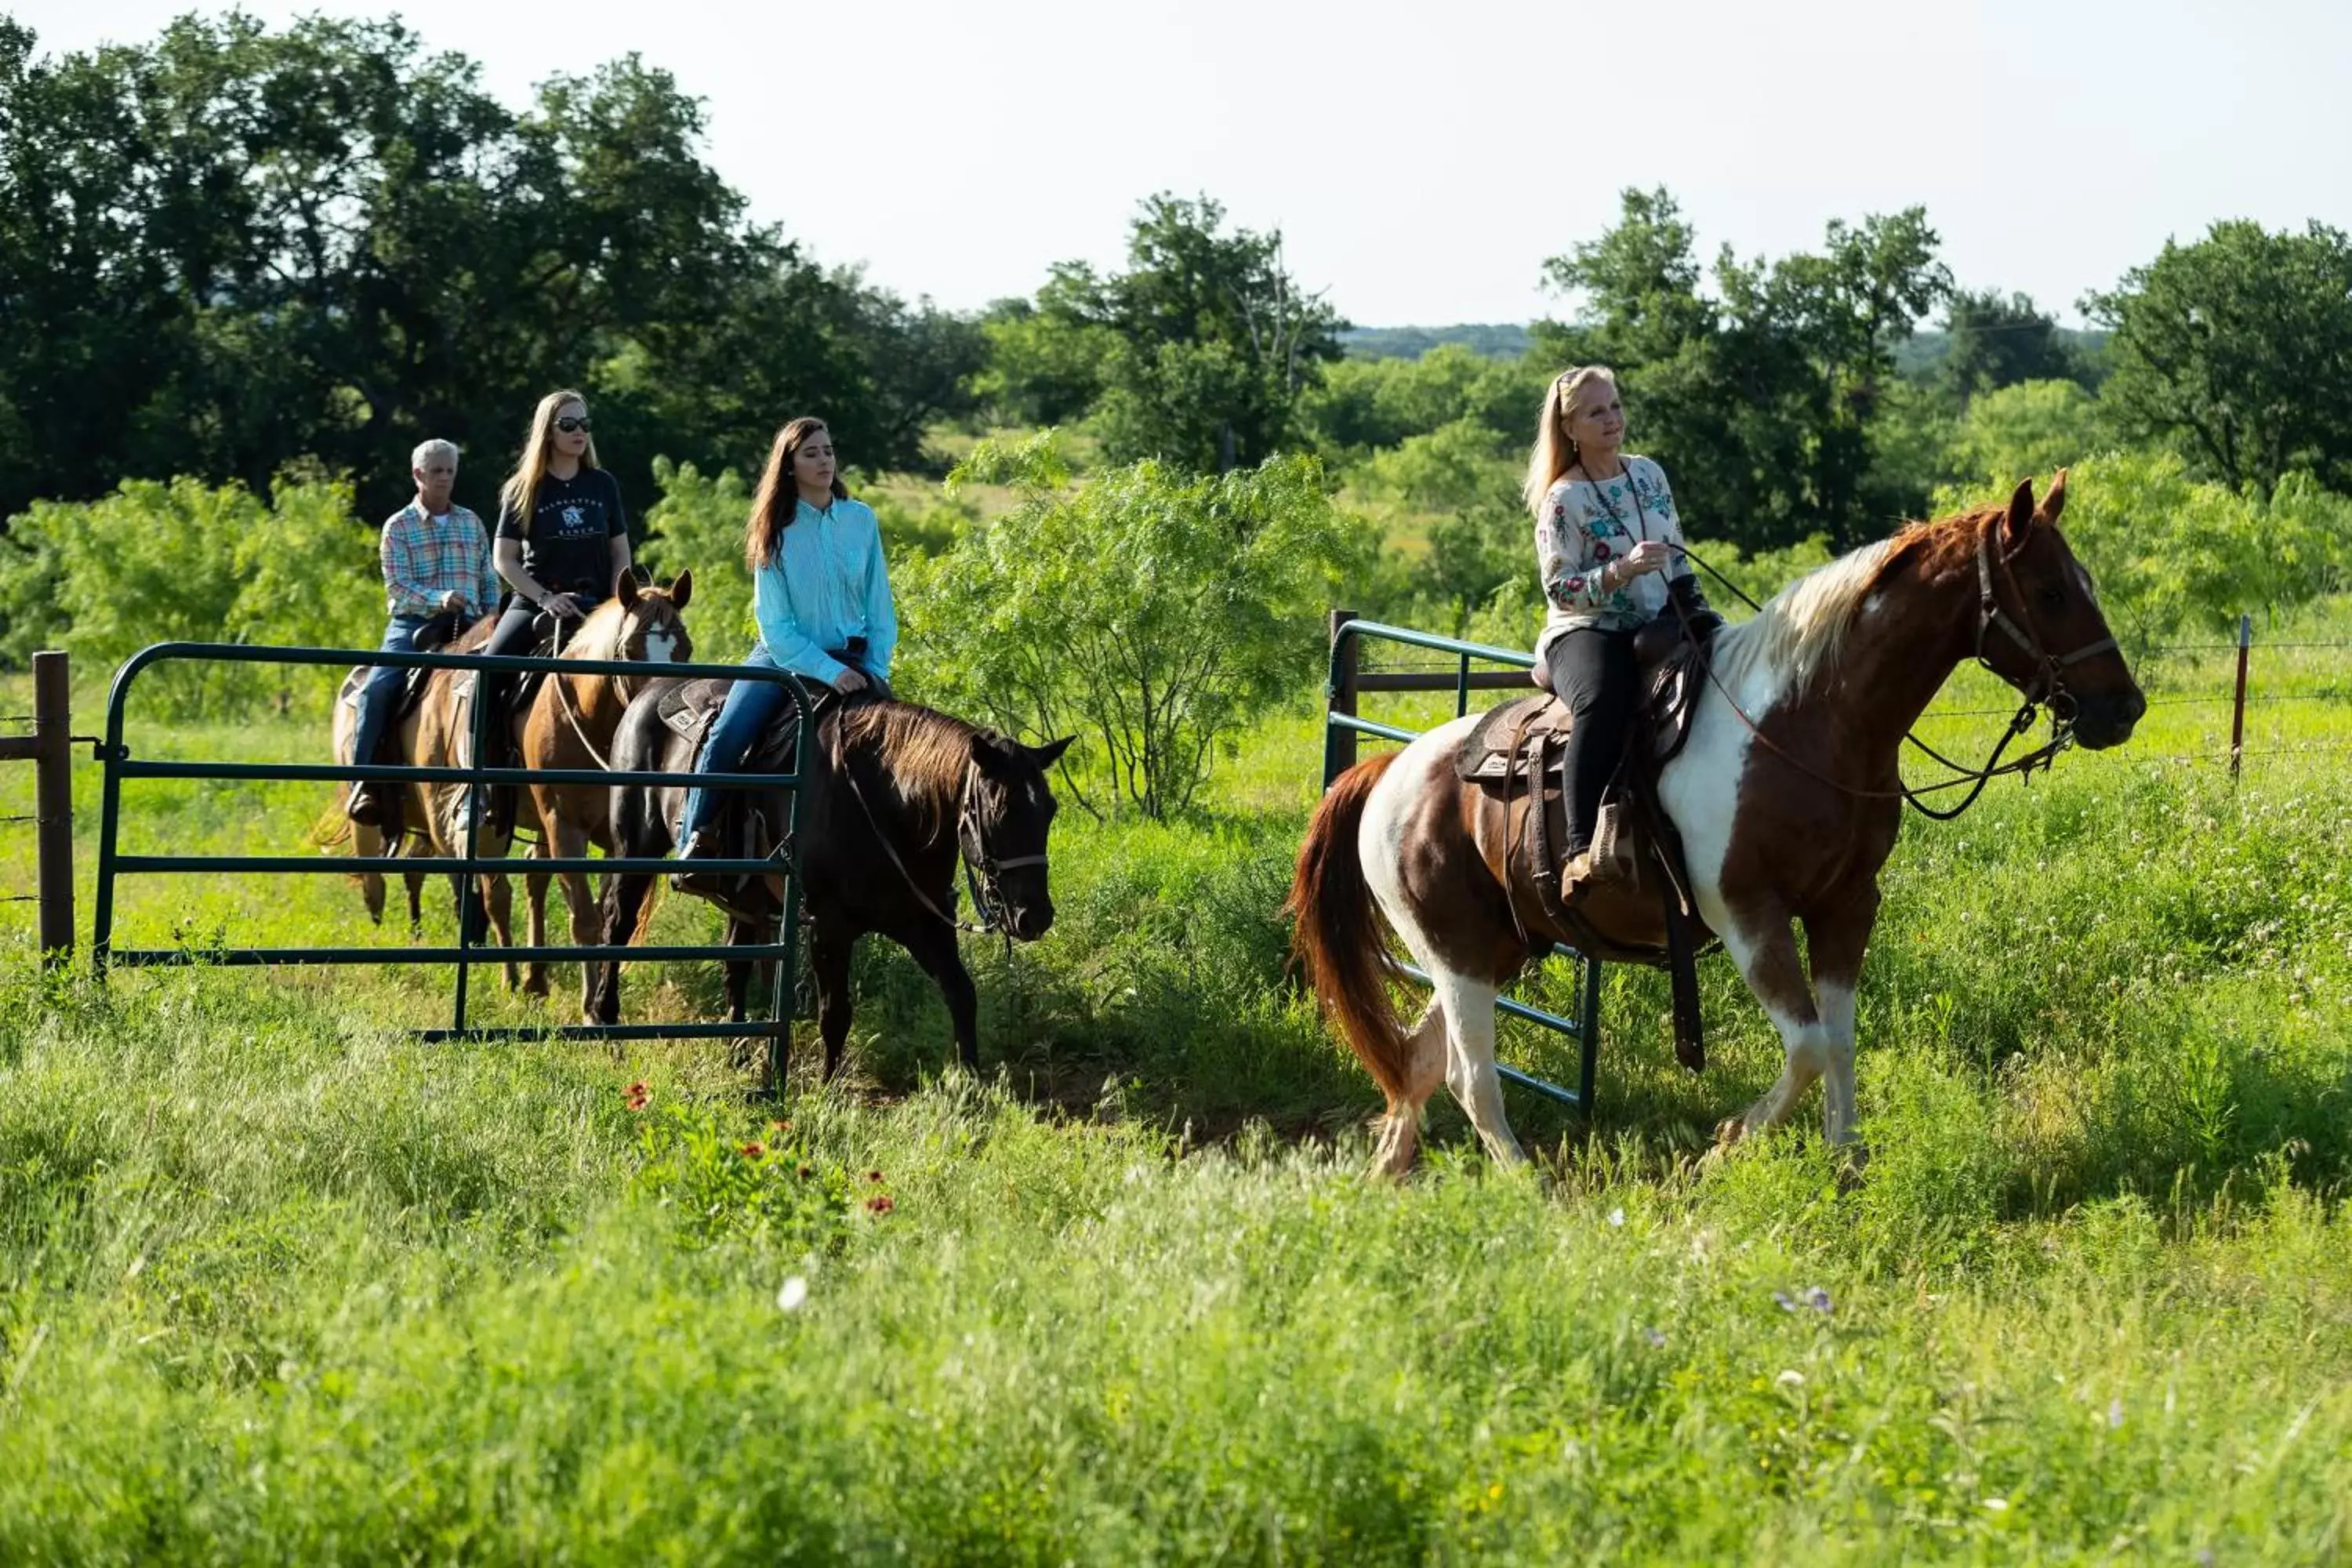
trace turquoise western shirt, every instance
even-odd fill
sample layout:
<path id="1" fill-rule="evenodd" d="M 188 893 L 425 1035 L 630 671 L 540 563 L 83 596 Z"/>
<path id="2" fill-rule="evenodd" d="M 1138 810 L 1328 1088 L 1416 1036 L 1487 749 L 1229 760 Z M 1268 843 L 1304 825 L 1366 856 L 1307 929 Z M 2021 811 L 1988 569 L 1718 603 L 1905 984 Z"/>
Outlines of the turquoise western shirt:
<path id="1" fill-rule="evenodd" d="M 810 679 L 830 684 L 845 667 L 826 650 L 843 648 L 853 635 L 867 639 L 866 673 L 887 680 L 898 636 L 895 606 L 887 574 L 877 521 L 870 507 L 841 498 L 822 511 L 799 500 L 794 521 L 782 531 L 777 554 L 755 572 L 753 608 L 762 647 L 777 665 Z"/>

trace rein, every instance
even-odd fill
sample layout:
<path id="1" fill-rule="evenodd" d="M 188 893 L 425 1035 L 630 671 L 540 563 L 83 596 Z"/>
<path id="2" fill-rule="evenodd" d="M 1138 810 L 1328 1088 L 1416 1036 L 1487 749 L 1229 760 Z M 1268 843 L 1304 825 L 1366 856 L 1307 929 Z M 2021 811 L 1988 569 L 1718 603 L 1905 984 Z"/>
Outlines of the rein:
<path id="1" fill-rule="evenodd" d="M 2028 776 L 2037 765 L 2045 769 L 2073 743 L 2074 700 L 2063 686 L 2062 672 L 2068 666 L 2119 647 L 2113 635 L 2056 658 L 2047 653 L 2021 594 L 2019 603 L 2032 630 L 2021 630 L 2000 604 L 1993 580 L 1990 528 L 1979 537 L 1977 552 L 1979 600 L 1975 657 L 1979 664 L 1999 676 L 1983 652 L 1986 631 L 1997 626 L 2035 660 L 2040 668 L 2021 704 L 1981 768 L 1972 769 L 1948 759 L 1907 730 L 1904 740 L 1961 776 L 1916 789 L 1900 783 L 1892 790 L 1859 788 L 1822 773 L 1772 740 L 1732 696 L 1708 659 L 1704 664 L 1710 684 L 1756 740 L 1800 773 L 1852 797 L 1865 799 L 1900 799 L 1931 819 L 1948 822 L 1967 811 L 1992 778 L 2012 773 Z M 2053 739 L 2043 746 L 2004 764 L 2000 760 L 2011 743 L 2032 728 L 2040 708 L 2046 704 L 2052 713 Z M 1754 610 L 1761 607 L 1728 578 L 1683 545 L 1674 545 L 1686 560 L 1696 563 Z M 1966 786 L 1969 793 L 1949 811 L 1927 805 L 1921 796 Z M 1687 611 L 1669 598 L 1686 636 L 1696 638 Z M 2000 556 L 2001 576 L 2015 588 L 2008 555 Z"/>
<path id="2" fill-rule="evenodd" d="M 1003 872 L 1033 865 L 1046 866 L 1049 858 L 1042 853 L 998 860 L 989 855 L 980 827 L 977 802 L 978 763 L 968 762 L 959 795 L 957 837 L 959 854 L 976 910 L 983 916 L 980 922 L 961 921 L 942 910 L 917 881 L 864 795 L 845 761 L 838 716 L 835 721 L 832 755 L 835 775 L 842 779 L 905 885 L 926 911 L 955 931 L 978 934 L 1003 934 L 1009 952 L 1013 938 L 999 880 Z"/>
<path id="3" fill-rule="evenodd" d="M 612 766 L 608 759 L 588 738 L 572 698 L 570 676 L 559 671 L 552 673 L 552 683 L 556 689 L 558 707 L 574 736 L 601 771 L 611 772 Z M 625 709 L 634 698 L 627 678 L 607 671 L 601 677 Z M 620 645 L 625 647 L 625 637 Z"/>

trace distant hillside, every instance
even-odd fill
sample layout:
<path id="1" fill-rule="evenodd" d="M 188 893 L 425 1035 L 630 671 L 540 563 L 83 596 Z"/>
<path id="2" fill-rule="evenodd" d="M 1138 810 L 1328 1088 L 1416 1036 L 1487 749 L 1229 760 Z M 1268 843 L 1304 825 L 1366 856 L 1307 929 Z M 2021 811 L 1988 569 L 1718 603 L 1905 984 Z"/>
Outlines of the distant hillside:
<path id="1" fill-rule="evenodd" d="M 1894 355 L 1898 374 L 1914 380 L 1933 379 L 1949 353 L 1949 334 L 1939 329 L 1922 329 L 1895 346 Z M 2104 361 L 2104 351 L 2110 334 L 2104 331 L 2058 327 L 2056 333 L 2058 340 L 2075 351 L 2095 376 Z"/>
<path id="2" fill-rule="evenodd" d="M 1365 359 L 1396 358 L 1415 359 L 1442 343 L 1459 343 L 1486 357 L 1506 359 L 1520 357 L 1529 346 L 1529 332 L 1524 324 L 1485 324 L 1473 323 L 1437 327 L 1353 327 L 1339 334 L 1349 356 Z"/>

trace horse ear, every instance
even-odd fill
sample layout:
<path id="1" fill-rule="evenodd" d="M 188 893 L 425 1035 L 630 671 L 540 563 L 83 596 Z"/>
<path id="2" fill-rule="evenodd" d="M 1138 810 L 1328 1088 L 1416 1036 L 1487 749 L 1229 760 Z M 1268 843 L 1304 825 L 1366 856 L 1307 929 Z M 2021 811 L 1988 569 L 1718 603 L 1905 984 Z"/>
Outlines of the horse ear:
<path id="1" fill-rule="evenodd" d="M 1058 761 L 1076 737 L 1073 734 L 1038 747 L 1023 748 L 1026 754 L 1041 772 L 1050 768 Z"/>
<path id="2" fill-rule="evenodd" d="M 2038 515 L 2044 523 L 2055 525 L 2058 521 L 2064 504 L 2067 470 L 2062 468 L 2055 474 L 2051 488 L 2042 500 Z"/>
<path id="3" fill-rule="evenodd" d="M 691 568 L 681 570 L 669 585 L 668 595 L 675 609 L 683 610 L 690 601 L 692 586 Z"/>
<path id="4" fill-rule="evenodd" d="M 2034 503 L 2031 479 L 2021 481 L 2011 500 L 2003 528 L 2003 547 L 2005 552 L 2013 552 L 2022 548 L 2027 542 L 2033 521 Z"/>
<path id="5" fill-rule="evenodd" d="M 614 583 L 615 595 L 625 608 L 634 607 L 638 598 L 638 587 L 634 573 L 627 568 L 623 568 L 616 575 Z"/>

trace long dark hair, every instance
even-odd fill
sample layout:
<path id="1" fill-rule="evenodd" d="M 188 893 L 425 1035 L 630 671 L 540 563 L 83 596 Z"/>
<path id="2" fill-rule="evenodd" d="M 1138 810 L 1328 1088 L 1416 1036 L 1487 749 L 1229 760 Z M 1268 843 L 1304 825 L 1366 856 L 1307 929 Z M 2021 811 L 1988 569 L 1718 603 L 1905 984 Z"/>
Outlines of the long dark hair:
<path id="1" fill-rule="evenodd" d="M 830 432 L 823 420 L 814 416 L 802 416 L 789 421 L 779 430 L 751 503 L 745 533 L 746 568 L 755 573 L 776 557 L 783 530 L 793 523 L 800 500 L 793 476 L 793 459 L 800 447 L 814 434 Z M 831 492 L 835 500 L 846 499 L 848 493 L 836 467 Z"/>

